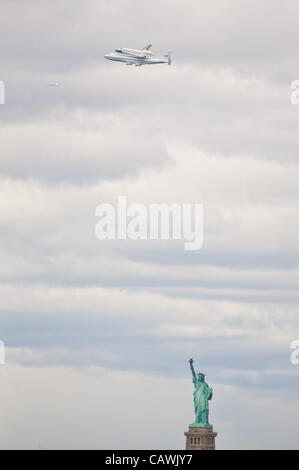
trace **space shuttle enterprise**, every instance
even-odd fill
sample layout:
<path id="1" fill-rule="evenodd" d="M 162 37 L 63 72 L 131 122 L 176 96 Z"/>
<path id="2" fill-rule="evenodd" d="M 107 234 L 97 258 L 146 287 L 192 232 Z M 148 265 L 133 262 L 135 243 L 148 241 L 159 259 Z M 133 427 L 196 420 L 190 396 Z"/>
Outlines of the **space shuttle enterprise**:
<path id="1" fill-rule="evenodd" d="M 171 66 L 171 54 L 169 51 L 160 57 L 155 56 L 155 55 L 150 49 L 152 45 L 148 44 L 142 50 L 127 48 L 119 48 L 114 50 L 116 51 L 105 55 L 104 57 L 109 60 L 121 62 L 126 63 L 126 65 L 132 65 L 137 66 L 158 64 L 165 63 Z"/>

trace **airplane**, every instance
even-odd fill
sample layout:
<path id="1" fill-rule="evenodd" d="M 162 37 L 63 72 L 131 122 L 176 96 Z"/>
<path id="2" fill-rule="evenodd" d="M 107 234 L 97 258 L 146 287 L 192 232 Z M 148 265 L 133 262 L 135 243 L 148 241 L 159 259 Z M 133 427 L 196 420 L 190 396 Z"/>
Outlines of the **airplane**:
<path id="1" fill-rule="evenodd" d="M 149 50 L 152 45 L 148 43 L 144 48 L 140 50 L 127 48 L 119 48 L 114 50 L 116 51 L 103 56 L 109 60 L 123 62 L 127 65 L 132 65 L 137 66 L 157 64 L 166 63 L 171 66 L 171 52 L 166 53 L 161 57 L 155 57 L 155 54 Z"/>
<path id="2" fill-rule="evenodd" d="M 60 86 L 60 83 L 58 82 L 52 82 L 47 85 L 51 86 L 55 86 L 53 87 Z"/>

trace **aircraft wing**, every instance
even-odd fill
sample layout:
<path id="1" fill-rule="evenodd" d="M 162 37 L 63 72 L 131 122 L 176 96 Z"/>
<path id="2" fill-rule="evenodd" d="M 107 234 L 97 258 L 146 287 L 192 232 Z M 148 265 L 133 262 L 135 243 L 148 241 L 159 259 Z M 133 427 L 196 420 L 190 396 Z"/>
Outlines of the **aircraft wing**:
<path id="1" fill-rule="evenodd" d="M 144 64 L 128 60 L 124 61 L 126 65 L 130 65 L 139 66 L 145 65 Z"/>
<path id="2" fill-rule="evenodd" d="M 127 61 L 125 62 L 127 66 L 128 65 L 141 66 L 145 65 L 143 63 L 133 62 Z"/>

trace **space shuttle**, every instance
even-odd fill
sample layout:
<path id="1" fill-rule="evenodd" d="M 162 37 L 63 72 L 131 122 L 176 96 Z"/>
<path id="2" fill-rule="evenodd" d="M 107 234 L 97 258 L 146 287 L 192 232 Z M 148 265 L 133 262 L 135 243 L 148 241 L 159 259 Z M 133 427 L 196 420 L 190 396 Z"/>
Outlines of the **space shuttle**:
<path id="1" fill-rule="evenodd" d="M 148 49 L 150 49 L 152 45 L 150 44 L 149 44 L 144 47 L 144 48 L 140 50 L 136 49 L 124 48 L 115 49 L 115 52 L 119 53 L 138 58 L 143 58 L 145 59 L 150 58 L 154 56 L 154 54 L 153 52 Z"/>

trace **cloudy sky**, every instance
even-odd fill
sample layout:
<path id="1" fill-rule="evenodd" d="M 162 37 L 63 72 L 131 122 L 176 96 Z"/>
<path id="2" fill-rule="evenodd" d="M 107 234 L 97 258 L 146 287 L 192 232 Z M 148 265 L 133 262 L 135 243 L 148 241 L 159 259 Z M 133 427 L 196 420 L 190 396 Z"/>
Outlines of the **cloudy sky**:
<path id="1" fill-rule="evenodd" d="M 0 78 L 6 84 L 6 104 L 0 106 L 0 310 L 0 338 L 6 345 L 6 366 L 0 366 L 0 447 L 6 449 L 90 448 L 109 449 L 184 449 L 184 433 L 193 419 L 192 381 L 187 361 L 191 353 L 214 393 L 209 418 L 218 434 L 216 444 L 218 449 L 298 449 L 299 367 L 290 364 L 291 342 L 299 337 L 299 215 L 298 211 L 299 193 L 299 106 L 290 104 L 291 82 L 299 78 L 298 1 L 174 0 L 43 0 L 2 0 L 0 22 Z M 184 251 L 182 241 L 99 241 L 95 236 L 95 207 L 102 202 L 115 203 L 119 195 L 126 195 L 130 203 L 202 203 L 204 208 L 204 245 L 200 251 Z M 155 53 L 173 52 L 173 66 L 132 67 L 104 60 L 103 56 L 117 47 L 141 48 L 151 42 Z M 48 87 L 49 82 L 61 82 L 61 87 Z"/>

